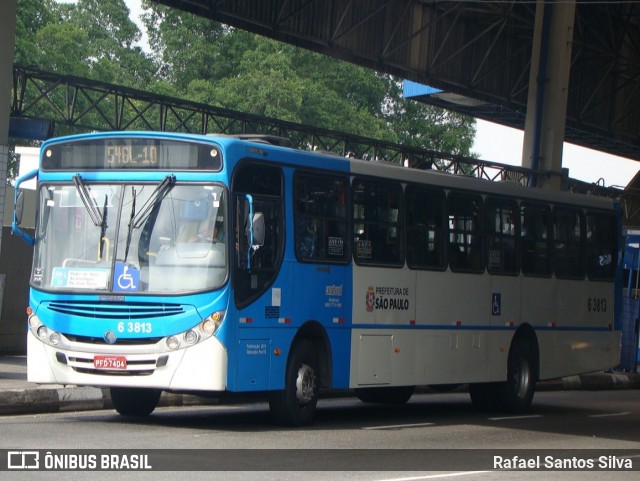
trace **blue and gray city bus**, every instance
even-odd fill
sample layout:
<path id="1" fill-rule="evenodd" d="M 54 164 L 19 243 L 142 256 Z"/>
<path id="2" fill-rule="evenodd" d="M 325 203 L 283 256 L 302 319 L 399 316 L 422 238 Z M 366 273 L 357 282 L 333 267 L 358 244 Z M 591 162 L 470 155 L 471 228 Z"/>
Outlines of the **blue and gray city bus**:
<path id="1" fill-rule="evenodd" d="M 37 218 L 33 237 L 21 231 L 19 198 L 13 229 L 34 246 L 28 313 L 28 378 L 31 382 L 109 387 L 115 409 L 123 415 L 147 415 L 155 409 L 162 391 L 202 394 L 259 392 L 266 396 L 276 422 L 299 426 L 311 422 L 321 389 L 352 389 L 363 402 L 404 403 L 418 386 L 467 384 L 475 407 L 519 412 L 529 409 L 537 381 L 612 367 L 619 362 L 621 333 L 614 325 L 620 234 L 620 213 L 615 202 L 605 198 L 534 189 L 510 182 L 495 182 L 299 150 L 236 137 L 139 132 L 111 132 L 52 139 L 42 145 L 39 168 L 17 181 L 37 177 Z"/>

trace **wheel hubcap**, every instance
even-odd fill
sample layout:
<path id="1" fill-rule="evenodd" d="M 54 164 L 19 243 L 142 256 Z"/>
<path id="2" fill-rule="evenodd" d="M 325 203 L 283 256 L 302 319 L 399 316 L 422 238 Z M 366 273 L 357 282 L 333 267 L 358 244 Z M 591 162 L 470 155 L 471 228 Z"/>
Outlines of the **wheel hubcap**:
<path id="1" fill-rule="evenodd" d="M 300 404 L 307 404 L 313 400 L 315 391 L 315 378 L 313 369 L 309 366 L 304 364 L 299 367 L 296 383 L 296 397 Z"/>

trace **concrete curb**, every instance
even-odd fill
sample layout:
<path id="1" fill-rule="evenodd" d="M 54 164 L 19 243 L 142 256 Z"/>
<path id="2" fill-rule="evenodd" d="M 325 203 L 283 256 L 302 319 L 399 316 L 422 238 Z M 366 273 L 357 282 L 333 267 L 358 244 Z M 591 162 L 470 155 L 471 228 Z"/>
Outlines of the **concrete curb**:
<path id="1" fill-rule="evenodd" d="M 0 415 L 14 415 L 80 411 L 113 409 L 108 388 L 85 387 L 40 387 L 26 390 L 10 390 L 0 391 Z M 160 407 L 175 406 L 183 406 L 209 404 L 215 404 L 219 401 L 214 399 L 196 396 L 163 392 L 159 403 Z"/>
<path id="2" fill-rule="evenodd" d="M 597 373 L 592 374 L 566 377 L 562 379 L 563 390 L 602 390 L 625 389 L 636 389 L 640 388 L 640 375 L 629 373 Z"/>

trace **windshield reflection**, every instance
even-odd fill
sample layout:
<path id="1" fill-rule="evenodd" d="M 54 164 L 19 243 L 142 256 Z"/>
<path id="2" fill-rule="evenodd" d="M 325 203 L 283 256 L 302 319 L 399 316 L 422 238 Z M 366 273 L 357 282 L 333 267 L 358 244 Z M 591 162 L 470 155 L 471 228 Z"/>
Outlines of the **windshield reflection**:
<path id="1" fill-rule="evenodd" d="M 51 185 L 41 187 L 36 249 L 32 281 L 35 287 L 50 290 L 80 290 L 84 292 L 151 293 L 169 294 L 214 289 L 224 283 L 227 277 L 226 220 L 226 203 L 224 187 L 217 185 L 178 185 L 166 180 L 160 184 L 89 184 L 84 182 L 81 189 L 74 185 Z M 102 219 L 98 226 L 95 221 L 96 211 Z"/>

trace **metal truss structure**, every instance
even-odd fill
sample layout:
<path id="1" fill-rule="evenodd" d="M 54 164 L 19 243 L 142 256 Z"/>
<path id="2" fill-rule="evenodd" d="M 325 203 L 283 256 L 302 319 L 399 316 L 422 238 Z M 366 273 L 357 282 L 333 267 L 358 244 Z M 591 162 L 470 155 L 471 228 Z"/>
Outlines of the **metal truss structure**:
<path id="1" fill-rule="evenodd" d="M 383 72 L 438 88 L 457 97 L 426 96 L 421 101 L 523 130 L 527 101 L 533 36 L 537 3 L 541 1 L 553 6 L 554 0 L 447 1 L 443 0 L 260 0 L 153 0 L 207 18 L 339 58 Z M 640 2 L 576 0 L 565 139 L 570 142 L 640 161 L 640 10 Z"/>
<path id="2" fill-rule="evenodd" d="M 389 162 L 412 168 L 437 170 L 453 174 L 466 175 L 492 181 L 510 181 L 529 186 L 534 175 L 553 175 L 520 167 L 422 149 L 408 147 L 398 144 L 216 107 L 83 78 L 59 75 L 20 67 L 14 67 L 11 116 L 15 118 L 47 118 L 56 123 L 56 134 L 96 131 L 131 130 L 179 132 L 185 133 L 268 136 L 292 148 L 326 151 L 337 155 L 379 162 Z M 623 199 L 623 191 L 562 177 L 562 189 Z"/>

